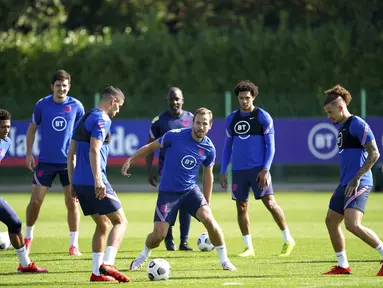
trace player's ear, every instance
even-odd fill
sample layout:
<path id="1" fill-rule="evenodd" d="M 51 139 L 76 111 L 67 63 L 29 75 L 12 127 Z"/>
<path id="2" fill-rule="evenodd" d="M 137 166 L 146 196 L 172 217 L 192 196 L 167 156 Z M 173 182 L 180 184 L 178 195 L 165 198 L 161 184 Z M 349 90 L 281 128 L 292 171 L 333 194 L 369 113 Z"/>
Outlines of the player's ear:
<path id="1" fill-rule="evenodd" d="M 68 92 L 71 88 L 71 84 L 69 82 L 68 87 Z"/>
<path id="2" fill-rule="evenodd" d="M 53 92 L 54 90 L 54 85 L 52 84 L 50 84 L 50 87 Z"/>

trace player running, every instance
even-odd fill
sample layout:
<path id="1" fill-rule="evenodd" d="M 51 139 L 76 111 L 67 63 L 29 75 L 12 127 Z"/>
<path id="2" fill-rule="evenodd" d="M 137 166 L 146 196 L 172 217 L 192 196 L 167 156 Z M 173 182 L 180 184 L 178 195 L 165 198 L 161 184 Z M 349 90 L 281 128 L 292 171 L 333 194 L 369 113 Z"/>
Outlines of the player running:
<path id="1" fill-rule="evenodd" d="M 8 232 L 11 244 L 16 249 L 16 253 L 19 261 L 19 265 L 17 269 L 18 273 L 44 273 L 49 271 L 44 268 L 38 266 L 30 260 L 25 246 L 25 242 L 22 233 L 22 223 L 16 213 L 10 205 L 0 196 L 0 221 L 4 223 L 8 227 Z M 11 141 L 8 135 L 11 125 L 11 114 L 6 110 L 0 109 L 0 162 L 5 156 L 11 144 Z"/>
<path id="2" fill-rule="evenodd" d="M 276 202 L 274 195 L 271 179 L 270 170 L 275 151 L 274 132 L 273 122 L 269 113 L 262 109 L 254 106 L 253 102 L 256 98 L 258 94 L 258 87 L 249 81 L 240 81 L 235 88 L 234 92 L 239 101 L 240 109 L 233 112 L 226 118 L 226 138 L 222 158 L 220 176 L 220 183 L 223 188 L 227 188 L 226 170 L 231 159 L 232 165 L 232 199 L 236 201 L 238 223 L 241 231 L 245 245 L 245 251 L 238 256 L 246 257 L 255 255 L 250 230 L 250 221 L 248 213 L 248 199 L 251 186 L 256 200 L 261 199 L 263 203 L 272 215 L 275 221 L 282 232 L 284 242 L 281 253 L 278 256 L 284 257 L 290 255 L 295 245 L 295 242 L 288 228 L 284 214 L 281 208 Z"/>
<path id="3" fill-rule="evenodd" d="M 81 256 L 78 243 L 80 215 L 79 211 L 78 204 L 71 196 L 67 168 L 67 154 L 73 129 L 78 120 L 84 115 L 84 108 L 80 101 L 68 95 L 70 87 L 71 78 L 70 74 L 63 70 L 57 70 L 52 77 L 51 87 L 53 94 L 43 98 L 38 101 L 34 109 L 32 116 L 32 120 L 28 128 L 27 135 L 27 142 L 26 165 L 33 173 L 33 181 L 31 198 L 26 210 L 26 223 L 25 242 L 28 253 L 29 253 L 34 235 L 34 226 L 38 218 L 45 195 L 51 186 L 54 179 L 58 175 L 64 191 L 65 201 L 67 209 L 67 219 L 70 233 L 69 254 L 73 256 Z M 32 148 L 38 127 L 40 127 L 41 137 L 39 160 L 36 168 Z"/>
<path id="4" fill-rule="evenodd" d="M 169 106 L 169 109 L 153 119 L 149 134 L 148 144 L 163 136 L 168 130 L 183 128 L 192 128 L 193 114 L 190 112 L 182 110 L 184 99 L 182 91 L 178 87 L 173 87 L 169 89 L 167 98 Z M 179 211 L 180 235 L 180 241 L 179 250 L 192 251 L 195 250 L 188 245 L 188 238 L 191 221 L 191 216 L 186 210 L 181 208 Z M 153 153 L 151 153 L 147 156 L 146 160 L 148 168 L 148 181 L 152 186 L 157 187 L 157 177 L 152 172 Z M 168 232 L 164 242 L 167 250 L 172 251 L 176 250 L 176 246 L 173 239 L 172 226 L 169 226 Z M 165 155 L 165 149 L 160 149 L 159 156 L 159 165 L 158 170 L 160 176 L 162 171 Z"/>
<path id="5" fill-rule="evenodd" d="M 346 229 L 376 250 L 383 256 L 383 243 L 373 231 L 361 224 L 369 194 L 373 186 L 373 182 L 371 168 L 380 156 L 375 139 L 374 135 L 369 126 L 363 119 L 350 113 L 347 107 L 351 101 L 352 97 L 348 91 L 339 85 L 325 91 L 324 110 L 327 114 L 329 119 L 335 124 L 341 124 L 337 138 L 340 160 L 340 184 L 335 190 L 330 200 L 329 207 L 325 220 L 331 241 L 338 260 L 338 265 L 333 267 L 330 271 L 323 273 L 324 275 L 339 274 L 351 274 L 351 270 L 347 258 L 345 247 L 345 239 L 341 228 L 341 224 L 344 219 Z M 377 276 L 383 276 L 383 265 L 377 274 Z M 383 260 L 379 263 L 383 264 Z"/>
<path id="6" fill-rule="evenodd" d="M 124 176 L 131 176 L 127 172 L 132 164 L 139 158 L 147 155 L 161 148 L 166 148 L 166 155 L 162 171 L 154 217 L 154 230 L 147 237 L 143 251 L 130 265 L 130 270 L 139 270 L 148 259 L 153 249 L 159 246 L 167 234 L 169 226 L 173 225 L 178 211 L 181 207 L 203 224 L 207 230 L 211 241 L 218 253 L 221 264 L 224 270 L 237 270 L 228 258 L 223 234 L 220 227 L 214 218 L 209 206 L 213 184 L 213 169 L 216 153 L 213 143 L 206 135 L 211 128 L 213 115 L 211 111 L 205 108 L 198 108 L 194 115 L 192 129 L 179 129 L 171 130 L 155 141 L 142 147 L 130 158 L 124 164 L 121 171 Z M 203 182 L 203 195 L 195 182 L 201 165 L 204 165 Z"/>
<path id="7" fill-rule="evenodd" d="M 125 98 L 124 94 L 119 89 L 110 86 L 104 89 L 102 98 L 98 107 L 86 113 L 75 129 L 68 154 L 68 168 L 69 180 L 72 186 L 73 198 L 78 198 L 83 212 L 85 216 L 90 215 L 96 224 L 96 228 L 92 242 L 92 252 L 93 266 L 90 281 L 103 282 L 117 281 L 122 282 L 130 282 L 129 278 L 118 271 L 115 265 L 115 257 L 122 241 L 127 225 L 127 221 L 119 199 L 108 181 L 106 173 L 106 165 L 109 149 L 111 119 L 118 113 L 124 102 Z M 113 226 L 108 236 L 109 222 Z M 107 244 L 105 255 L 104 255 L 106 240 Z"/>

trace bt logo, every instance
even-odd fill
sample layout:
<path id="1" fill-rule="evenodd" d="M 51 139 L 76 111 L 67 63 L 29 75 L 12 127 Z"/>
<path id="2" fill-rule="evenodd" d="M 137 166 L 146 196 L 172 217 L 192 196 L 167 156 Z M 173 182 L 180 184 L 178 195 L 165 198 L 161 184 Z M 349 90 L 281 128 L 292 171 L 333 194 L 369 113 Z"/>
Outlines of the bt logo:
<path id="1" fill-rule="evenodd" d="M 325 122 L 321 122 L 313 126 L 309 133 L 308 138 L 308 147 L 311 153 L 318 159 L 323 160 L 327 160 L 333 158 L 338 152 L 338 145 L 341 145 L 342 139 L 342 134 L 338 135 L 338 132 L 335 126 Z"/>
<path id="2" fill-rule="evenodd" d="M 234 127 L 234 131 L 239 135 L 239 138 L 243 140 L 249 138 L 250 136 L 251 135 L 242 136 L 242 135 L 247 133 L 250 129 L 250 125 L 249 122 L 243 120 L 238 122 L 237 122 Z"/>
<path id="3" fill-rule="evenodd" d="M 57 131 L 59 132 L 65 130 L 65 129 L 67 126 L 67 121 L 64 117 L 60 116 L 56 116 L 52 121 L 52 128 Z"/>
<path id="4" fill-rule="evenodd" d="M 190 170 L 194 168 L 196 166 L 197 162 L 196 158 L 194 156 L 190 155 L 187 155 L 182 158 L 181 163 L 182 167 L 188 170 Z"/>

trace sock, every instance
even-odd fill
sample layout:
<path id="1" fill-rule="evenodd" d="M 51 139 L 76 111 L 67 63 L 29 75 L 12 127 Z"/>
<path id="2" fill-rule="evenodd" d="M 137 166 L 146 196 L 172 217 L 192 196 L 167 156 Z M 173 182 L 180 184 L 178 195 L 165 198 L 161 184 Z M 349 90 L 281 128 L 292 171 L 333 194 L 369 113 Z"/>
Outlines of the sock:
<path id="1" fill-rule="evenodd" d="M 179 212 L 180 233 L 180 237 L 181 243 L 187 243 L 188 241 L 188 237 L 190 228 L 191 220 L 191 216 L 188 212 L 187 209 L 181 208 Z"/>
<path id="2" fill-rule="evenodd" d="M 383 242 L 379 244 L 375 249 L 376 250 L 383 256 Z"/>
<path id="3" fill-rule="evenodd" d="M 34 225 L 32 226 L 26 226 L 26 228 L 24 238 L 27 238 L 32 240 L 33 238 Z"/>
<path id="4" fill-rule="evenodd" d="M 78 240 L 79 232 L 77 231 L 75 232 L 70 232 L 70 242 L 69 247 L 74 246 L 78 248 L 79 248 Z"/>
<path id="5" fill-rule="evenodd" d="M 110 265 L 114 265 L 115 263 L 115 259 L 118 249 L 112 246 L 108 246 L 106 249 L 106 251 L 104 259 L 104 264 Z"/>
<path id="6" fill-rule="evenodd" d="M 288 227 L 287 226 L 285 230 L 282 230 L 282 234 L 284 239 L 284 242 L 290 242 L 288 243 L 294 242 L 294 240 L 292 236 L 291 235 L 290 231 Z"/>
<path id="7" fill-rule="evenodd" d="M 104 253 L 102 252 L 93 252 L 92 255 L 93 264 L 92 273 L 98 276 L 100 275 L 99 269 L 100 267 L 103 263 L 103 259 Z"/>
<path id="8" fill-rule="evenodd" d="M 151 254 L 152 250 L 152 249 L 147 248 L 145 244 L 144 246 L 144 249 L 142 250 L 141 255 L 145 257 L 145 258 L 149 258 Z"/>
<path id="9" fill-rule="evenodd" d="M 348 268 L 349 266 L 349 264 L 347 258 L 346 251 L 341 251 L 343 252 L 337 252 L 336 254 L 338 261 L 338 266 L 342 267 L 343 268 Z"/>
<path id="10" fill-rule="evenodd" d="M 224 245 L 220 245 L 222 246 L 215 246 L 215 248 L 217 252 L 220 259 L 221 264 L 223 264 L 227 262 L 228 261 L 229 261 L 227 253 L 226 246 Z"/>
<path id="11" fill-rule="evenodd" d="M 18 249 L 16 249 L 16 253 L 20 263 L 22 267 L 27 267 L 31 262 L 28 255 L 24 244 L 24 246 Z"/>
<path id="12" fill-rule="evenodd" d="M 244 244 L 245 242 L 245 247 L 251 249 L 253 249 L 253 245 L 251 237 L 251 234 L 246 235 L 242 236 L 243 238 Z"/>

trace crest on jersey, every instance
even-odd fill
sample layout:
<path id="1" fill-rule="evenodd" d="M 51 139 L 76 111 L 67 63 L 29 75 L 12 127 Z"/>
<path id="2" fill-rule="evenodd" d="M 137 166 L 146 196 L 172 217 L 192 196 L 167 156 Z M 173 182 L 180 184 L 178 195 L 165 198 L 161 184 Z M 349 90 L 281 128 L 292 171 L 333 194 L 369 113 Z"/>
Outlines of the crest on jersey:
<path id="1" fill-rule="evenodd" d="M 152 119 L 152 124 L 159 120 L 159 116 L 157 116 Z"/>
<path id="2" fill-rule="evenodd" d="M 182 122 L 185 127 L 189 127 L 189 125 L 190 121 L 188 120 L 182 120 Z"/>
<path id="3" fill-rule="evenodd" d="M 205 150 L 204 148 L 199 148 L 199 154 L 202 155 L 204 154 Z"/>
<path id="4" fill-rule="evenodd" d="M 1 157 L 5 156 L 6 152 L 6 150 L 4 149 L 0 149 L 0 157 Z"/>
<path id="5" fill-rule="evenodd" d="M 70 105 L 68 105 L 64 107 L 65 112 L 71 112 L 72 108 Z"/>

